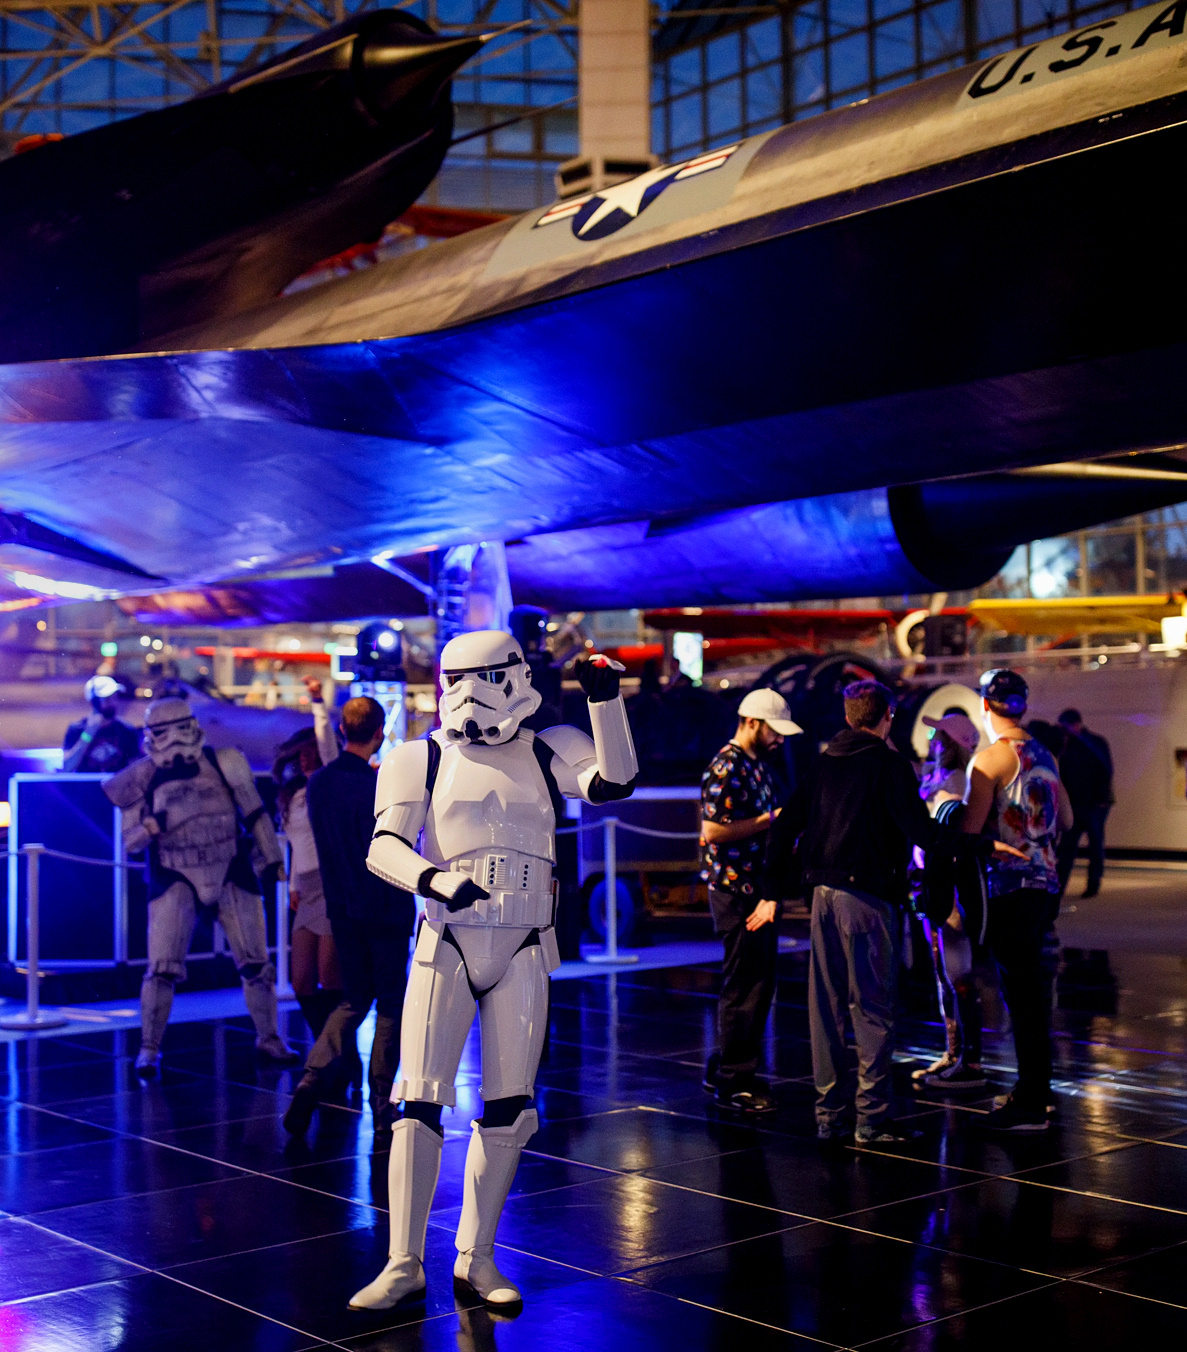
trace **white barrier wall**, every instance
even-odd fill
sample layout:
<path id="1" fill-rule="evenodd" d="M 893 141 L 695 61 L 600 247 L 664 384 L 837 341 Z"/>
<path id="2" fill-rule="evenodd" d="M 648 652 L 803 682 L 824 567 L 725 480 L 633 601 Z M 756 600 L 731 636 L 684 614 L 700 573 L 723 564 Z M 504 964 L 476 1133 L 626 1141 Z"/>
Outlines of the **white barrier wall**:
<path id="1" fill-rule="evenodd" d="M 1032 693 L 1029 716 L 1054 722 L 1065 707 L 1079 708 L 1087 727 L 1109 739 L 1114 759 L 1116 804 L 1108 820 L 1106 843 L 1109 848 L 1187 850 L 1187 787 L 1184 768 L 1187 763 L 1187 659 L 1144 667 L 1114 660 L 1098 670 L 1032 669 L 1025 672 Z"/>

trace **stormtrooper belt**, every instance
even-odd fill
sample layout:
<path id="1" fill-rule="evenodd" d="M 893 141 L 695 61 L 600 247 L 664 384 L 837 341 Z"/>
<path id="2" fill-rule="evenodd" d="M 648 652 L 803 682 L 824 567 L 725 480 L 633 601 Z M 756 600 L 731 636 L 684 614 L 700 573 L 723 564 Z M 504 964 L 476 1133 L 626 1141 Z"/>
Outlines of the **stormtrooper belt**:
<path id="1" fill-rule="evenodd" d="M 475 851 L 450 861 L 447 867 L 452 872 L 461 872 L 490 894 L 489 898 L 452 913 L 443 903 L 427 898 L 424 911 L 428 919 L 456 925 L 505 926 L 534 928 L 553 924 L 555 902 L 555 891 L 551 861 L 511 850 L 501 849 L 492 851 Z"/>

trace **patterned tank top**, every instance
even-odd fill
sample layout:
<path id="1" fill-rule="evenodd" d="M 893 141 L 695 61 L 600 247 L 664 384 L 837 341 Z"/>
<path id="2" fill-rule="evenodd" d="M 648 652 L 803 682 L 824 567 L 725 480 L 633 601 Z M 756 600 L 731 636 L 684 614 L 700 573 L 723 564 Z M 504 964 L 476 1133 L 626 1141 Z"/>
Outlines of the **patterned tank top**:
<path id="1" fill-rule="evenodd" d="M 1059 800 L 1059 775 L 1056 763 L 1050 752 L 1036 740 L 1010 741 L 1019 761 L 1018 773 L 1009 785 L 998 790 L 985 831 L 994 838 L 1025 852 L 1029 858 L 1025 861 L 1009 856 L 994 855 L 987 865 L 988 888 L 991 898 L 1025 888 L 1057 893 L 1059 889 L 1055 846 Z"/>

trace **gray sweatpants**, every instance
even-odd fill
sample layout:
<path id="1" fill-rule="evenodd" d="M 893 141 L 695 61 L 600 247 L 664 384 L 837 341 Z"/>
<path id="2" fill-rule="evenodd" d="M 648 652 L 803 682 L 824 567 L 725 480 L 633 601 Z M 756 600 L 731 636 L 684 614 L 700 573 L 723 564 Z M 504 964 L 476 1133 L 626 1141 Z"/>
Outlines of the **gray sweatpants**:
<path id="1" fill-rule="evenodd" d="M 892 904 L 867 894 L 858 894 L 819 885 L 813 890 L 808 1005 L 814 1081 L 817 1093 L 816 1116 L 819 1125 L 844 1126 L 856 1112 L 856 1126 L 874 1126 L 885 1120 L 890 1113 L 893 1025 L 898 959 L 896 940 L 898 912 Z M 858 1058 L 856 1096 L 848 1067 L 845 1042 L 845 1012 L 848 1007 L 853 1026 Z"/>

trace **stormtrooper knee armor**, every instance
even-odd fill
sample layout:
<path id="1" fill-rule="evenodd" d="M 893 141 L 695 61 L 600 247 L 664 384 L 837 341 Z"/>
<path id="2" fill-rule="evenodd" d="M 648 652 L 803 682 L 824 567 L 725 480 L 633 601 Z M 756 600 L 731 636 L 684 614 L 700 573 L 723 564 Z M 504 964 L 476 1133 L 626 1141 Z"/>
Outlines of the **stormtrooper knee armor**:
<path id="1" fill-rule="evenodd" d="M 268 960 L 262 902 L 255 888 L 255 871 L 279 873 L 281 851 L 244 755 L 236 749 L 209 750 L 189 704 L 179 698 L 164 698 L 151 704 L 146 714 L 145 741 L 148 754 L 108 780 L 103 791 L 122 811 L 124 848 L 130 853 L 147 849 L 149 862 L 149 964 L 141 990 L 142 1041 L 136 1064 L 142 1076 L 157 1073 L 161 1042 L 171 1009 L 174 983 L 185 978 L 185 958 L 195 925 L 197 904 L 216 906 L 244 985 L 245 999 L 257 1031 L 257 1047 L 267 1058 L 291 1065 L 297 1058 L 278 1036 L 274 971 Z M 240 826 L 252 835 L 253 857 L 250 864 L 239 856 Z"/>
<path id="2" fill-rule="evenodd" d="M 560 962 L 554 931 L 555 792 L 595 804 L 628 797 L 638 768 L 619 686 L 620 667 L 601 656 L 579 663 L 579 677 L 589 701 L 593 739 L 569 725 L 534 734 L 520 725 L 541 704 L 520 646 L 504 631 L 481 631 L 453 639 L 442 652 L 441 728 L 429 738 L 395 747 L 381 767 L 376 800 L 377 823 L 367 865 L 382 878 L 425 897 L 425 915 L 410 973 L 401 1031 L 401 1075 L 392 1099 L 405 1102 L 405 1115 L 395 1125 L 389 1164 L 390 1245 L 388 1265 L 350 1301 L 353 1308 L 384 1309 L 424 1290 L 424 1238 L 441 1156 L 440 1110 L 457 1102 L 453 1081 L 476 1011 L 481 1020 L 483 1120 L 472 1124 L 454 1273 L 494 1306 L 519 1301 L 519 1290 L 497 1270 L 493 1255 L 496 1230 L 523 1149 L 538 1125 L 530 1106 L 546 1025 L 548 976 Z"/>

